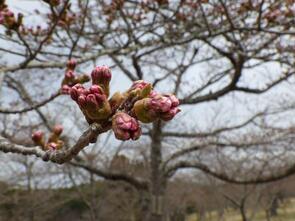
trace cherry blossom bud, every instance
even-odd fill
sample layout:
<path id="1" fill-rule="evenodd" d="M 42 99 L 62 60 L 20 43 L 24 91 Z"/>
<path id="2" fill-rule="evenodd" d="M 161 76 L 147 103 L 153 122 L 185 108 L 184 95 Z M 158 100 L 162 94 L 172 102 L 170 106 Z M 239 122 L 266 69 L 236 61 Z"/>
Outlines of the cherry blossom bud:
<path id="1" fill-rule="evenodd" d="M 94 85 L 95 84 L 102 84 L 109 83 L 111 79 L 112 75 L 111 76 L 111 71 L 108 66 L 106 66 L 102 65 L 104 66 L 99 66 L 94 69 L 91 74 L 92 80 Z"/>
<path id="2" fill-rule="evenodd" d="M 73 86 L 70 91 L 71 98 L 76 101 L 78 101 L 78 98 L 79 96 L 84 94 L 84 96 L 87 92 L 83 85 L 81 84 L 77 84 Z"/>
<path id="3" fill-rule="evenodd" d="M 73 71 L 71 70 L 70 70 L 66 72 L 65 75 L 65 79 L 68 80 L 73 80 L 75 77 L 75 75 Z"/>
<path id="4" fill-rule="evenodd" d="M 172 101 L 167 97 L 159 95 L 154 96 L 156 97 L 151 98 L 149 105 L 149 107 L 157 112 L 165 112 L 169 111 L 172 105 Z"/>
<path id="5" fill-rule="evenodd" d="M 44 134 L 42 131 L 35 131 L 32 135 L 32 140 L 36 143 L 40 143 L 40 141 L 42 141 Z"/>
<path id="6" fill-rule="evenodd" d="M 67 67 L 68 69 L 73 71 L 76 67 L 77 63 L 75 59 L 72 59 L 67 62 Z"/>
<path id="7" fill-rule="evenodd" d="M 97 94 L 91 94 L 87 95 L 86 99 L 86 103 L 83 109 L 86 114 L 88 118 L 95 120 L 93 121 L 98 121 L 103 120 L 108 118 L 111 113 L 111 108 L 109 103 L 105 95 L 103 94 L 99 94 L 95 93 Z"/>
<path id="8" fill-rule="evenodd" d="M 102 87 L 104 91 L 108 98 L 109 92 L 109 84 L 112 76 L 111 71 L 108 66 L 98 66 L 93 70 L 91 74 L 92 82 L 94 85 L 98 85 Z"/>
<path id="9" fill-rule="evenodd" d="M 112 119 L 112 128 L 114 132 L 116 138 L 120 140 L 130 140 L 128 139 L 137 140 L 141 135 L 141 129 L 139 124 L 137 120 L 134 118 L 123 112 L 119 112 L 114 115 Z"/>
<path id="10" fill-rule="evenodd" d="M 149 107 L 159 114 L 159 117 L 163 120 L 167 121 L 172 119 L 176 114 L 180 112 L 180 109 L 178 108 L 179 104 L 179 100 L 177 99 L 175 95 L 170 94 L 166 94 L 164 95 L 158 95 L 152 98 L 151 102 Z"/>
<path id="11" fill-rule="evenodd" d="M 96 94 L 103 94 L 104 93 L 103 90 L 100 86 L 96 85 L 92 85 L 89 90 L 90 90 L 91 93 Z"/>
<path id="12" fill-rule="evenodd" d="M 86 101 L 87 105 L 90 107 L 91 107 L 95 108 L 99 106 L 99 103 L 97 99 L 96 101 L 96 97 L 95 94 L 89 94 L 88 96 L 87 94 Z"/>
<path id="13" fill-rule="evenodd" d="M 152 109 L 149 106 L 151 99 L 152 98 L 145 98 L 140 100 L 135 103 L 132 110 L 133 112 L 137 118 L 139 120 L 144 123 L 150 123 L 154 121 L 158 118 L 158 114 Z"/>
<path id="14" fill-rule="evenodd" d="M 78 105 L 82 108 L 85 107 L 86 107 L 87 102 L 86 101 L 86 96 L 84 95 L 80 95 L 77 100 Z"/>
<path id="15" fill-rule="evenodd" d="M 169 120 L 173 119 L 173 118 L 176 114 L 180 112 L 180 109 L 176 107 L 172 108 L 168 111 L 164 113 L 163 112 L 160 116 L 161 119 L 165 121 L 169 121 Z"/>
<path id="16" fill-rule="evenodd" d="M 154 121 L 159 118 L 166 121 L 171 120 L 176 114 L 180 112 L 180 111 L 179 107 L 178 109 L 179 101 L 174 95 L 166 94 L 168 95 L 162 95 L 153 93 L 151 97 L 139 100 L 134 104 L 133 111 L 137 118 L 139 120 L 144 123 L 150 123 Z"/>
<path id="17" fill-rule="evenodd" d="M 64 94 L 70 94 L 71 88 L 71 87 L 67 85 L 63 85 L 61 89 L 61 93 Z"/>
<path id="18" fill-rule="evenodd" d="M 142 89 L 150 83 L 148 83 L 142 80 L 139 80 L 134 82 L 133 83 L 130 89 L 131 90 L 138 89 Z"/>
<path id="19" fill-rule="evenodd" d="M 62 125 L 55 125 L 54 130 L 53 128 L 53 133 L 57 135 L 58 136 L 60 136 L 63 130 L 63 129 Z"/>
<path id="20" fill-rule="evenodd" d="M 70 90 L 70 95 L 73 100 L 76 101 L 78 100 L 79 94 L 77 88 L 72 87 Z"/>
<path id="21" fill-rule="evenodd" d="M 132 96 L 136 96 L 141 99 L 142 98 L 148 97 L 149 95 L 152 91 L 152 86 L 151 84 L 146 82 L 142 80 L 138 80 L 140 81 L 135 81 L 131 87 L 127 92 L 128 93 L 132 95 Z"/>
<path id="22" fill-rule="evenodd" d="M 54 151 L 58 149 L 58 147 L 57 143 L 53 142 L 51 142 L 47 144 L 47 149 L 50 150 Z"/>

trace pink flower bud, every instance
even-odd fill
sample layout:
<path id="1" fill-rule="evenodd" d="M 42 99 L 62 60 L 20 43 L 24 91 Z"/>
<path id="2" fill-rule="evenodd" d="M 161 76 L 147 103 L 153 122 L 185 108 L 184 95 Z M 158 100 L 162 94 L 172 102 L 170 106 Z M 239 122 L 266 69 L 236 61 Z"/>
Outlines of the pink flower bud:
<path id="1" fill-rule="evenodd" d="M 92 71 L 91 75 L 92 79 L 92 83 L 95 84 L 101 84 L 106 85 L 104 84 L 109 84 L 110 81 L 112 76 L 111 71 L 108 66 L 98 66 Z"/>
<path id="2" fill-rule="evenodd" d="M 67 64 L 67 68 L 70 70 L 74 70 L 75 69 L 77 64 L 76 60 L 72 59 L 68 61 Z"/>
<path id="3" fill-rule="evenodd" d="M 141 135 L 141 129 L 139 124 L 137 120 L 126 113 L 120 112 L 114 115 L 112 119 L 112 128 L 114 132 L 116 138 L 120 140 L 130 140 L 128 139 L 137 140 Z"/>
<path id="4" fill-rule="evenodd" d="M 172 104 L 172 107 L 176 107 L 179 106 L 179 101 L 177 97 L 175 95 L 171 94 L 169 95 L 163 95 L 167 97 L 171 100 Z"/>
<path id="5" fill-rule="evenodd" d="M 58 136 L 60 136 L 63 130 L 63 129 L 62 125 L 55 125 L 54 130 L 53 128 L 53 133 L 57 135 Z"/>
<path id="6" fill-rule="evenodd" d="M 58 145 L 54 142 L 51 142 L 47 144 L 47 148 L 50 150 L 54 150 L 53 151 L 57 150 Z"/>
<path id="7" fill-rule="evenodd" d="M 95 94 L 96 100 L 97 101 L 99 105 L 107 100 L 106 96 L 103 94 Z"/>
<path id="8" fill-rule="evenodd" d="M 142 89 L 148 85 L 150 84 L 142 80 L 139 80 L 134 82 L 133 83 L 130 89 L 131 90 L 138 89 Z"/>
<path id="9" fill-rule="evenodd" d="M 70 94 L 71 90 L 71 87 L 67 85 L 63 85 L 61 89 L 61 93 L 64 94 Z"/>
<path id="10" fill-rule="evenodd" d="M 86 100 L 86 96 L 84 95 L 80 95 L 77 100 L 78 105 L 82 108 L 86 106 L 87 104 Z"/>
<path id="11" fill-rule="evenodd" d="M 136 115 L 137 119 L 144 123 L 149 123 L 154 121 L 159 118 L 166 121 L 171 120 L 176 114 L 180 112 L 180 109 L 178 108 L 179 104 L 179 100 L 173 95 L 169 94 L 163 95 L 154 93 L 150 93 L 153 95 L 148 98 L 142 99 L 138 101 L 134 104 L 133 111 L 134 114 Z"/>
<path id="12" fill-rule="evenodd" d="M 129 95 L 134 96 L 140 99 L 148 97 L 152 91 L 152 86 L 151 84 L 146 82 L 142 80 L 139 80 L 134 82 L 131 87 L 127 92 Z"/>
<path id="13" fill-rule="evenodd" d="M 38 144 L 42 141 L 44 133 L 41 131 L 35 131 L 32 135 L 32 140 L 37 144 Z"/>
<path id="14" fill-rule="evenodd" d="M 98 103 L 94 94 L 89 94 L 88 96 L 87 94 L 86 101 L 87 105 L 90 107 L 97 108 L 99 104 Z"/>
<path id="15" fill-rule="evenodd" d="M 78 100 L 79 94 L 77 88 L 73 87 L 70 89 L 70 95 L 73 100 L 76 101 Z"/>
<path id="16" fill-rule="evenodd" d="M 177 99 L 175 95 L 170 94 L 166 94 L 161 97 L 166 98 L 161 101 L 166 100 L 166 106 L 165 108 L 169 106 L 168 104 L 171 104 L 169 109 L 165 111 L 164 112 L 164 108 L 162 108 L 159 116 L 162 120 L 168 121 L 172 119 L 176 114 L 180 112 L 180 109 L 178 108 L 179 104 L 179 100 Z M 169 99 L 169 103 L 168 101 Z"/>
<path id="17" fill-rule="evenodd" d="M 75 77 L 75 75 L 73 71 L 71 70 L 67 71 L 65 74 L 65 78 L 68 80 L 73 80 Z"/>
<path id="18" fill-rule="evenodd" d="M 72 88 L 71 86 L 70 94 L 72 99 L 76 101 L 77 101 L 77 100 L 79 96 L 79 94 L 78 89 L 84 87 L 82 85 L 78 84 L 74 85 Z"/>
<path id="19" fill-rule="evenodd" d="M 176 107 L 174 107 L 167 112 L 161 114 L 160 117 L 161 119 L 165 121 L 169 121 L 169 120 L 173 119 L 173 118 L 176 114 L 180 112 L 180 109 Z"/>
<path id="20" fill-rule="evenodd" d="M 90 92 L 89 90 L 84 88 L 84 86 L 80 84 L 77 84 L 73 86 L 70 91 L 71 98 L 76 101 L 77 101 L 79 96 L 82 95 L 83 95 L 87 96 Z"/>
<path id="21" fill-rule="evenodd" d="M 149 105 L 150 108 L 157 112 L 165 112 L 169 111 L 172 106 L 172 100 L 167 97 L 160 95 L 158 95 L 151 98 Z"/>
<path id="22" fill-rule="evenodd" d="M 103 94 L 104 93 L 101 87 L 97 85 L 92 85 L 90 88 L 90 92 L 94 94 Z"/>

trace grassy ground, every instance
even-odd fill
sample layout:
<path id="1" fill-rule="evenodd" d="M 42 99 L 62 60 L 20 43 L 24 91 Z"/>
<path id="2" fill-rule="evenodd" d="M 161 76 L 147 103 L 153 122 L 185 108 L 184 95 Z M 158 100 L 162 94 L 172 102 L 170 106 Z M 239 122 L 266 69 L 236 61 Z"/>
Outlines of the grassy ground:
<path id="1" fill-rule="evenodd" d="M 279 208 L 277 217 L 271 219 L 271 221 L 295 221 L 295 199 L 293 199 L 286 202 L 285 202 L 283 206 Z M 227 211 L 224 217 L 224 220 L 229 221 L 242 221 L 241 217 L 238 211 L 230 210 L 228 211 Z M 266 221 L 265 213 L 263 211 L 259 211 L 253 219 L 253 221 Z M 218 217 L 216 212 L 212 212 L 207 214 L 206 213 L 206 217 L 205 221 L 217 221 Z M 186 221 L 198 221 L 198 217 L 194 214 L 187 217 Z"/>

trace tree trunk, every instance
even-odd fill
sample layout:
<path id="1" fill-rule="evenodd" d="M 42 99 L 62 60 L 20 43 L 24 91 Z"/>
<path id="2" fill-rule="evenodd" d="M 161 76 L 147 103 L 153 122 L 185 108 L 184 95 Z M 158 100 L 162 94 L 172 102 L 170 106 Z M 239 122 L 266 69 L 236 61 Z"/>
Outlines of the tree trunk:
<path id="1" fill-rule="evenodd" d="M 277 195 L 273 197 L 275 198 L 272 200 L 269 213 L 271 217 L 274 217 L 278 215 L 278 212 L 277 211 L 279 207 L 279 201 L 278 203 L 279 199 L 279 198 Z"/>
<path id="2" fill-rule="evenodd" d="M 248 221 L 246 214 L 246 212 L 244 206 L 241 206 L 240 208 L 240 212 L 242 217 L 242 221 Z"/>
<path id="3" fill-rule="evenodd" d="M 162 155 L 161 148 L 162 150 L 161 138 L 162 140 L 161 131 L 161 122 L 157 120 L 153 125 L 151 148 L 150 159 L 150 169 L 151 173 L 150 178 L 150 213 L 148 221 L 164 221 L 164 200 L 166 187 L 166 183 L 160 168 L 162 161 Z"/>

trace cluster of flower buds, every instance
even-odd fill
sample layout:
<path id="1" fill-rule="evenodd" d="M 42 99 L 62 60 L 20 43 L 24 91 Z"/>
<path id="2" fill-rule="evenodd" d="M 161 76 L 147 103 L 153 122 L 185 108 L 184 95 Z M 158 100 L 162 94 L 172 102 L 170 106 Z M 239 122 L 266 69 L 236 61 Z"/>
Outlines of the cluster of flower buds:
<path id="1" fill-rule="evenodd" d="M 137 140 L 141 135 L 141 129 L 138 121 L 137 120 L 126 113 L 122 112 L 117 112 L 112 118 L 112 128 L 114 132 L 116 138 L 120 140 L 130 140 L 128 139 Z"/>
<path id="2" fill-rule="evenodd" d="M 58 19 L 57 23 L 59 27 L 66 28 L 75 23 L 79 20 L 80 17 L 81 16 L 71 11 L 71 5 L 70 1 L 68 1 L 62 0 L 64 1 L 58 0 L 43 0 L 46 2 L 52 7 L 57 7 L 61 8 L 58 10 L 63 13 L 59 15 L 58 18 L 53 14 L 52 13 L 47 15 L 50 21 L 56 22 L 56 19 Z M 64 10 L 60 10 L 63 8 L 64 8 Z"/>
<path id="3" fill-rule="evenodd" d="M 61 149 L 64 145 L 64 142 L 60 139 L 61 133 L 62 135 L 63 127 L 60 125 L 56 125 L 53 130 L 46 142 L 45 140 L 43 131 L 35 131 L 32 135 L 32 139 L 36 145 L 41 146 L 43 150 L 57 150 Z"/>
<path id="4" fill-rule="evenodd" d="M 62 82 L 62 86 L 61 90 L 62 94 L 70 94 L 70 91 L 71 87 L 78 83 L 81 84 L 88 82 L 90 80 L 89 76 L 85 74 L 78 76 L 76 76 L 74 71 L 76 67 L 77 63 L 74 59 L 72 59 L 67 62 L 67 67 L 64 78 Z"/>
<path id="5" fill-rule="evenodd" d="M 48 34 L 48 30 L 47 28 L 43 28 L 39 25 L 34 28 L 33 27 L 27 28 L 24 26 L 20 26 L 19 30 L 21 34 L 27 36 L 25 35 L 30 35 L 35 37 L 42 36 L 46 36 Z"/>
<path id="6" fill-rule="evenodd" d="M 98 66 L 93 70 L 91 74 L 92 82 L 93 85 L 97 85 L 101 87 L 108 98 L 109 94 L 109 86 L 111 79 L 112 76 L 109 67 L 105 66 Z"/>
<path id="7" fill-rule="evenodd" d="M 150 123 L 156 120 L 162 119 L 160 120 L 168 121 L 172 119 L 176 114 L 180 112 L 180 109 L 178 108 L 179 104 L 179 100 L 174 95 L 170 94 L 159 94 L 155 91 L 151 91 L 151 93 L 146 97 L 135 102 L 132 111 L 138 120 L 139 120 L 144 123 Z"/>
<path id="8" fill-rule="evenodd" d="M 22 25 L 23 15 L 20 13 L 15 17 L 14 13 L 11 11 L 5 3 L 6 2 L 2 0 L 1 2 L 0 0 L 0 25 L 4 25 L 7 29 L 9 34 L 10 29 L 11 30 L 16 30 Z"/>
<path id="9" fill-rule="evenodd" d="M 73 86 L 70 90 L 70 94 L 72 99 L 78 104 L 86 119 L 89 124 L 95 122 L 100 123 L 109 119 L 110 115 L 115 111 L 115 107 L 119 106 L 123 99 L 122 95 L 120 93 L 116 93 L 110 100 L 108 100 L 109 92 L 109 86 L 112 75 L 110 69 L 106 66 L 99 66 L 94 69 L 91 74 L 92 81 L 92 85 L 88 90 L 80 83 Z"/>
<path id="10" fill-rule="evenodd" d="M 111 114 L 111 108 L 106 95 L 104 91 L 101 87 L 97 85 L 92 85 L 89 89 L 83 88 L 85 87 L 81 84 L 77 84 L 71 88 L 70 93 L 72 99 L 78 104 L 86 119 L 89 124 L 96 122 L 100 123 L 101 122 L 107 119 L 108 119 Z"/>
<path id="11" fill-rule="evenodd" d="M 70 87 L 70 94 L 72 99 L 77 103 L 89 124 L 94 123 L 104 124 L 105 123 L 112 123 L 112 129 L 117 139 L 126 141 L 130 139 L 135 140 L 141 136 L 141 128 L 139 122 L 150 123 L 159 119 L 166 121 L 170 120 L 181 110 L 178 108 L 179 102 L 175 95 L 167 94 L 162 95 L 154 91 L 151 84 L 143 81 L 135 81 L 127 91 L 123 93 L 117 92 L 109 99 L 109 85 L 112 77 L 111 70 L 106 66 L 98 66 L 91 72 L 92 86 L 88 89 L 81 84 L 80 83 Z M 69 62 L 67 68 L 68 70 L 72 70 L 76 67 L 74 63 Z"/>

